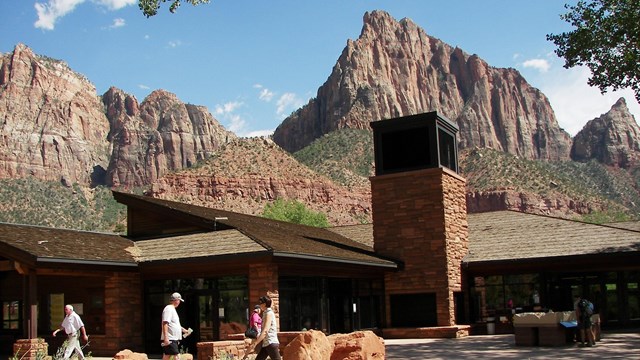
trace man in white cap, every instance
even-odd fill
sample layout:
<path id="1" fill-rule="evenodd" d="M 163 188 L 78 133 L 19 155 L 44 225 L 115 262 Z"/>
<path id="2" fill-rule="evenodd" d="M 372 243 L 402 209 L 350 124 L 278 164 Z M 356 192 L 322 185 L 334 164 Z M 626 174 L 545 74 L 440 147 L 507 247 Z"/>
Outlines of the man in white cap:
<path id="1" fill-rule="evenodd" d="M 170 296 L 170 303 L 164 309 L 162 313 L 162 331 L 161 335 L 163 354 L 163 360 L 169 360 L 174 356 L 179 360 L 179 342 L 183 337 L 183 333 L 188 333 L 188 330 L 182 327 L 176 309 L 184 300 L 179 293 L 175 292 Z"/>
<path id="2" fill-rule="evenodd" d="M 79 315 L 74 311 L 73 306 L 68 304 L 64 308 L 65 316 L 59 328 L 53 331 L 52 335 L 55 337 L 60 330 L 64 330 L 67 335 L 67 345 L 64 352 L 64 360 L 68 360 L 74 351 L 75 350 L 79 359 L 84 360 L 85 358 L 82 351 L 78 337 L 79 332 L 81 332 L 85 342 L 88 342 L 88 337 L 83 323 Z"/>

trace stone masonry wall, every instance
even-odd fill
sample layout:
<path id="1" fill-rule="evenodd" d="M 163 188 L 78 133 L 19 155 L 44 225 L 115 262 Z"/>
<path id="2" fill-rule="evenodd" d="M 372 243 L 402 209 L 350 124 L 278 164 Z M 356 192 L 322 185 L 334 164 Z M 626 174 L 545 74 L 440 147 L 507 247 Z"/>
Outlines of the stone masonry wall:
<path id="1" fill-rule="evenodd" d="M 276 316 L 276 320 L 279 328 L 279 304 L 278 281 L 279 273 L 276 265 L 269 263 L 254 263 L 249 266 L 250 270 L 249 281 L 249 306 L 252 310 L 254 305 L 258 304 L 258 300 L 261 296 L 268 295 L 272 300 L 272 308 Z"/>
<path id="2" fill-rule="evenodd" d="M 402 270 L 385 276 L 387 324 L 391 323 L 389 297 L 393 294 L 436 293 L 437 326 L 455 326 L 454 301 L 453 292 L 461 290 L 460 262 L 467 250 L 467 230 L 464 179 L 449 170 L 440 168 L 421 170 L 371 177 L 375 248 L 378 254 L 403 261 L 405 266 Z"/>
<path id="3" fill-rule="evenodd" d="M 144 350 L 143 335 L 142 305 L 142 292 L 141 279 L 139 273 L 115 273 L 105 280 L 105 336 L 98 339 L 94 342 L 90 337 L 92 354 L 99 356 L 112 356 L 122 350 L 127 349 L 140 352 Z M 127 306 L 120 306 L 124 301 Z"/>

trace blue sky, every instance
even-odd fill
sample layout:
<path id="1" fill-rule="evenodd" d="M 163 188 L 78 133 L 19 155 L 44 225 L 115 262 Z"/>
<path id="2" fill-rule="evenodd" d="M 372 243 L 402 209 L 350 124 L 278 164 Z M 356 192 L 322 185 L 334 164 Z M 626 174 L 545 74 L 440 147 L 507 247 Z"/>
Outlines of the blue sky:
<path id="1" fill-rule="evenodd" d="M 573 136 L 590 120 L 608 111 L 618 98 L 624 96 L 637 122 L 640 117 L 640 107 L 629 90 L 601 95 L 598 89 L 587 86 L 588 69 L 563 69 L 563 60 L 554 55 L 554 44 L 545 40 L 546 34 L 571 30 L 558 16 L 565 12 L 563 0 L 491 0 L 487 1 L 375 0 L 330 0 L 316 1 L 284 0 L 262 1 L 216 0 L 196 7 L 184 3 L 175 14 L 169 13 L 167 3 L 163 4 L 158 15 L 147 19 L 139 9 L 136 0 L 6 0 L 0 3 L 0 53 L 11 52 L 17 43 L 24 43 L 38 54 L 65 61 L 73 70 L 86 76 L 96 87 L 99 96 L 113 85 L 136 97 L 140 102 L 153 90 L 164 89 L 177 95 L 183 102 L 205 106 L 226 128 L 241 136 L 265 135 L 271 132 L 289 115 L 316 95 L 317 89 L 325 82 L 348 40 L 359 37 L 364 12 L 374 10 L 385 10 L 398 20 L 408 17 L 430 35 L 472 54 L 477 54 L 492 66 L 517 68 L 529 82 L 548 96 L 561 126 Z"/>

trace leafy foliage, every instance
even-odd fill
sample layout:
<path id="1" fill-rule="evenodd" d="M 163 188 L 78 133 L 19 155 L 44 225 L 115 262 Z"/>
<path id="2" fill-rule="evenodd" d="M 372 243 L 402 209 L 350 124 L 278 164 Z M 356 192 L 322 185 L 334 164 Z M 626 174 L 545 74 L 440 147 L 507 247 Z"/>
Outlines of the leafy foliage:
<path id="1" fill-rule="evenodd" d="M 604 93 L 609 88 L 615 90 L 623 88 L 631 88 L 635 93 L 636 100 L 640 101 L 640 30 L 640 2 L 636 0 L 581 0 L 574 6 L 564 5 L 570 11 L 560 17 L 573 26 L 575 30 L 559 34 L 548 34 L 546 39 L 553 42 L 558 47 L 555 51 L 558 56 L 565 58 L 565 69 L 580 65 L 586 65 L 591 70 L 592 74 L 588 81 L 589 85 L 596 86 Z"/>
<path id="2" fill-rule="evenodd" d="M 110 190 L 105 187 L 97 187 L 91 190 L 83 188 L 76 184 L 71 187 L 66 187 L 57 182 L 47 182 L 31 178 L 0 180 L 0 221 L 4 222 L 93 231 L 115 232 L 122 233 L 125 229 L 126 207 L 116 202 L 113 198 Z"/>
<path id="3" fill-rule="evenodd" d="M 171 4 L 169 9 L 171 13 L 175 13 L 180 6 L 181 1 L 188 3 L 190 3 L 194 6 L 200 4 L 209 3 L 210 0 L 144 0 L 139 0 L 138 4 L 140 9 L 147 18 L 151 17 L 156 15 L 160 6 L 160 4 L 168 1 L 172 3 Z"/>
<path id="4" fill-rule="evenodd" d="M 328 227 L 329 225 L 325 214 L 308 210 L 304 204 L 296 200 L 288 200 L 278 199 L 271 203 L 267 204 L 264 209 L 262 216 L 266 218 L 300 224 L 318 227 Z"/>

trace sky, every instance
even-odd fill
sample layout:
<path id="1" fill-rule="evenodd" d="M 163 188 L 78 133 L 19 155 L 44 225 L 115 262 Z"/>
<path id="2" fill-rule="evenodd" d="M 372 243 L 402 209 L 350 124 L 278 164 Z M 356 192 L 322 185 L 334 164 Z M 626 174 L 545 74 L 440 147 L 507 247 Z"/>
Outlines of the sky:
<path id="1" fill-rule="evenodd" d="M 196 6 L 185 3 L 173 15 L 169 11 L 169 3 L 163 3 L 157 16 L 146 18 L 138 7 L 137 0 L 0 0 L 0 53 L 10 53 L 19 42 L 27 45 L 36 53 L 66 62 L 72 70 L 82 74 L 94 84 L 98 95 L 103 95 L 112 85 L 136 97 L 140 102 L 154 90 L 161 89 L 174 93 L 182 102 L 205 106 L 224 127 L 240 136 L 258 136 L 271 134 L 286 117 L 316 96 L 318 88 L 326 81 L 348 40 L 359 38 L 366 11 L 385 10 L 397 20 L 409 18 L 430 35 L 472 54 L 476 54 L 496 68 L 516 68 L 531 85 L 539 89 L 548 97 L 561 127 L 573 136 L 589 121 L 607 112 L 620 97 L 624 97 L 637 122 L 640 118 L 640 106 L 630 90 L 601 94 L 599 90 L 588 86 L 589 69 L 583 68 L 563 69 L 564 60 L 554 54 L 555 45 L 546 39 L 546 34 L 570 31 L 571 27 L 559 17 L 566 12 L 563 0 L 469 0 L 447 1 L 419 0 L 274 0 L 270 1 L 216 0 Z"/>

